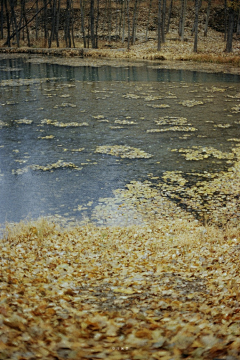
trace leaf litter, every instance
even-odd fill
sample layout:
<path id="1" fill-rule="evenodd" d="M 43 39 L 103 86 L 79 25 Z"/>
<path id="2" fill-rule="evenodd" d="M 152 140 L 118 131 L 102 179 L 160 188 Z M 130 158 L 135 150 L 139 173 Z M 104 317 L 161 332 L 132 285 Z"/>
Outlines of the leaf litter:
<path id="1" fill-rule="evenodd" d="M 0 355 L 2 359 L 102 359 L 179 359 L 183 358 L 200 359 L 210 359 L 229 356 L 233 359 L 238 359 L 240 354 L 239 331 L 239 264 L 240 226 L 223 229 L 212 226 L 203 226 L 197 221 L 180 219 L 156 221 L 145 225 L 134 225 L 127 227 L 97 227 L 92 224 L 64 229 L 56 223 L 44 219 L 16 225 L 8 225 L 2 239 L 0 285 L 1 290 L 0 301 Z"/>

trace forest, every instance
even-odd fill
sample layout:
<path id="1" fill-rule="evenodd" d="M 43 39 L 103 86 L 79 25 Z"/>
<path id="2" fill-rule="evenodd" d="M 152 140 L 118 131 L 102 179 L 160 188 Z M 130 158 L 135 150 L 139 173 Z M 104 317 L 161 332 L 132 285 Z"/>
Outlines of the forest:
<path id="1" fill-rule="evenodd" d="M 207 37 L 209 27 L 224 34 L 224 40 L 226 44 L 225 53 L 232 53 L 232 45 L 234 37 L 238 37 L 240 33 L 240 0 L 205 1 L 199 0 L 93 0 L 20 0 L 1 0 L 0 25 L 0 39 L 2 47 L 19 47 L 23 46 L 49 48 L 53 47 L 78 48 L 96 48 L 106 47 L 110 48 L 116 43 L 128 49 L 138 41 L 141 36 L 141 42 L 147 42 L 153 38 L 156 40 L 156 51 L 161 51 L 161 45 L 165 43 L 167 34 L 171 33 L 172 29 L 177 29 L 179 40 L 183 42 L 186 40 L 184 36 L 186 27 L 190 28 L 193 39 L 193 52 L 198 52 L 198 44 L 199 24 L 201 23 L 203 29 L 204 37 Z"/>

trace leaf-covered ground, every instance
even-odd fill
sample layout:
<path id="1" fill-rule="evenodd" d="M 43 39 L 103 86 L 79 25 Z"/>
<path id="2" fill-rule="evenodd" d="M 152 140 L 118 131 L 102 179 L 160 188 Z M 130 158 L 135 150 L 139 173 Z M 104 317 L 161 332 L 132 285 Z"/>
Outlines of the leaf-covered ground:
<path id="1" fill-rule="evenodd" d="M 223 229 L 215 227 L 204 227 L 197 221 L 177 219 L 127 227 L 96 227 L 92 225 L 63 229 L 59 225 L 42 220 L 7 228 L 1 242 L 0 309 L 0 359 L 137 359 L 227 359 L 232 360 L 240 358 L 240 317 L 239 268 L 240 230 L 239 226 Z"/>

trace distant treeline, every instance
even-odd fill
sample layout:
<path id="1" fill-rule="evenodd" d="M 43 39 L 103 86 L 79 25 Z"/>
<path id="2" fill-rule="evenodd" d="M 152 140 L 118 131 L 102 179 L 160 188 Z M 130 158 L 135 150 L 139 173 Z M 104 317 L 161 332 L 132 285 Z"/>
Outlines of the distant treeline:
<path id="1" fill-rule="evenodd" d="M 149 30 L 155 30 L 157 39 L 157 50 L 161 50 L 161 44 L 165 42 L 165 36 L 170 30 L 170 25 L 177 8 L 179 38 L 184 42 L 184 31 L 189 8 L 192 12 L 192 35 L 194 35 L 194 51 L 197 52 L 199 13 L 202 9 L 202 0 L 179 0 L 177 4 L 170 0 L 64 0 L 1 0 L 0 17 L 0 38 L 5 40 L 4 46 L 20 45 L 24 40 L 30 48 L 34 40 L 44 39 L 46 47 L 51 48 L 54 41 L 60 47 L 60 39 L 64 39 L 65 46 L 69 48 L 74 47 L 77 39 L 81 38 L 84 47 L 98 48 L 100 39 L 104 39 L 109 42 L 116 40 L 126 43 L 128 48 L 137 41 L 137 26 L 141 23 L 141 28 L 145 33 L 145 40 L 149 40 Z M 240 35 L 240 0 L 222 0 L 223 23 L 226 43 L 226 51 L 231 52 L 234 31 Z M 204 5 L 204 36 L 207 36 L 209 21 L 211 13 L 212 0 L 208 0 Z"/>

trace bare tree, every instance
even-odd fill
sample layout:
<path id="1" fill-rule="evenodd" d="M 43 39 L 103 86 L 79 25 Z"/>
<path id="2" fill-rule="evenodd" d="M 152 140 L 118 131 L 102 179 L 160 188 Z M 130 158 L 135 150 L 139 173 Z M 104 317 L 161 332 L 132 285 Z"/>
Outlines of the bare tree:
<path id="1" fill-rule="evenodd" d="M 127 0 L 127 13 L 128 29 L 128 43 L 127 48 L 129 51 L 130 47 L 130 18 L 129 5 L 129 1 L 131 0 Z"/>
<path id="2" fill-rule="evenodd" d="M 211 3 L 212 0 L 208 0 L 208 5 L 207 9 L 206 20 L 204 30 L 204 36 L 207 37 L 208 26 L 209 20 L 210 15 Z"/>
<path id="3" fill-rule="evenodd" d="M 168 10 L 168 20 L 166 29 L 166 33 L 168 33 L 170 28 L 170 23 L 172 14 L 173 0 L 170 0 L 170 4 Z"/>
<path id="4" fill-rule="evenodd" d="M 197 52 L 198 38 L 198 26 L 199 10 L 199 0 L 195 0 L 195 14 L 194 27 L 195 31 L 194 44 L 194 52 Z"/>
<path id="5" fill-rule="evenodd" d="M 0 19 L 1 23 L 0 28 L 1 26 L 0 35 L 1 33 L 0 38 L 3 39 L 4 34 L 3 30 L 4 24 L 4 2 L 5 1 L 1 0 L 1 12 Z"/>
<path id="6" fill-rule="evenodd" d="M 80 5 L 81 21 L 81 26 L 82 34 L 83 38 L 84 48 L 86 48 L 86 43 L 85 26 L 84 22 L 85 10 L 85 2 L 84 0 L 80 0 Z"/>
<path id="7" fill-rule="evenodd" d="M 240 35 L 240 5 L 239 3 L 238 16 L 237 23 L 237 27 L 236 34 L 239 35 Z"/>
<path id="8" fill-rule="evenodd" d="M 231 0 L 228 4 L 228 22 L 227 37 L 226 48 L 225 50 L 227 53 L 232 52 L 232 45 L 234 26 L 234 18 L 235 14 L 234 5 L 235 5 L 233 0 Z"/>
<path id="9" fill-rule="evenodd" d="M 179 25 L 179 36 L 181 37 L 181 41 L 184 41 L 184 30 L 186 14 L 187 2 L 187 0 L 182 0 L 181 3 L 181 11 Z"/>
<path id="10" fill-rule="evenodd" d="M 97 15 L 96 19 L 95 32 L 95 47 L 98 48 L 98 29 L 99 23 L 100 7 L 100 0 L 97 0 Z"/>
<path id="11" fill-rule="evenodd" d="M 163 44 L 164 42 L 165 44 L 165 26 L 166 10 L 166 0 L 162 0 L 162 22 L 161 26 L 162 24 L 161 35 L 162 39 L 161 39 Z"/>
<path id="12" fill-rule="evenodd" d="M 125 37 L 125 17 L 126 13 L 127 1 L 129 0 L 123 0 L 123 13 L 122 18 L 123 16 L 122 25 L 122 43 L 124 43 Z"/>
<path id="13" fill-rule="evenodd" d="M 14 25 L 14 29 L 16 37 L 17 44 L 18 48 L 20 44 L 19 41 L 19 33 L 17 21 L 14 5 L 14 0 L 10 0 L 11 16 L 11 20 Z"/>
<path id="14" fill-rule="evenodd" d="M 91 40 L 92 48 L 95 48 L 95 38 L 94 25 L 95 21 L 94 10 L 95 1 L 94 0 L 90 0 L 90 24 Z"/>
<path id="15" fill-rule="evenodd" d="M 139 0 L 135 0 L 134 5 L 133 15 L 132 28 L 132 44 L 134 44 L 135 43 L 136 33 L 137 20 L 138 6 Z"/>
<path id="16" fill-rule="evenodd" d="M 11 38 L 10 33 L 11 32 L 10 27 L 9 9 L 8 8 L 7 0 L 4 0 L 5 10 L 7 22 L 7 34 L 8 34 L 6 43 L 5 43 L 9 48 L 11 45 L 11 40 L 10 42 Z"/>
<path id="17" fill-rule="evenodd" d="M 158 41 L 157 46 L 157 50 L 160 51 L 161 49 L 161 0 L 158 0 L 158 19 L 157 34 Z"/>
<path id="18" fill-rule="evenodd" d="M 148 39 L 148 33 L 150 20 L 150 16 L 152 7 L 152 0 L 150 0 L 149 5 L 148 14 L 147 21 L 146 30 L 145 41 L 149 40 Z"/>

